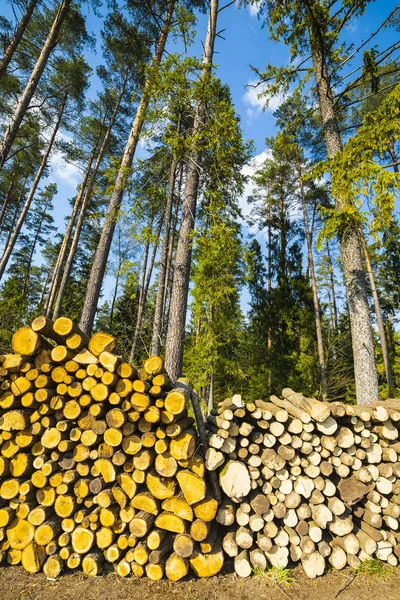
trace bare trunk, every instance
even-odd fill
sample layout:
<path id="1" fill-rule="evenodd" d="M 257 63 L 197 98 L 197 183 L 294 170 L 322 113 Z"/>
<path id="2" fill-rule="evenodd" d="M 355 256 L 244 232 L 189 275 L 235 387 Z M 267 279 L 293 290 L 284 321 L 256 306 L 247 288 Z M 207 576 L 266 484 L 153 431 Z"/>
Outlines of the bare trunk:
<path id="1" fill-rule="evenodd" d="M 323 341 L 319 304 L 315 274 L 314 262 L 311 235 L 308 220 L 307 209 L 303 182 L 302 179 L 302 171 L 300 163 L 298 165 L 298 172 L 302 206 L 306 238 L 307 244 L 309 273 L 311 278 L 311 282 L 313 298 L 317 341 L 318 355 L 320 367 L 321 387 L 322 395 L 325 399 L 327 390 L 326 385 L 326 366 Z"/>
<path id="2" fill-rule="evenodd" d="M 396 154 L 395 149 L 394 141 L 392 140 L 389 145 L 388 149 L 389 155 L 390 155 L 393 162 L 393 169 L 395 173 L 399 173 L 398 159 Z"/>
<path id="3" fill-rule="evenodd" d="M 60 316 L 63 299 L 66 287 L 78 246 L 83 223 L 99 169 L 107 148 L 108 143 L 120 106 L 124 94 L 128 76 L 126 76 L 115 106 L 108 126 L 95 162 L 94 168 L 90 174 L 91 162 L 88 166 L 85 177 L 91 175 L 87 183 L 86 190 L 84 182 L 80 189 L 85 192 L 70 249 L 67 257 L 65 258 L 69 243 L 69 239 L 66 240 L 64 256 L 59 264 L 61 280 L 58 290 L 57 297 L 53 313 L 53 318 Z M 75 219 L 75 215 L 71 215 L 70 221 L 71 225 L 70 237 Z M 54 296 L 57 291 L 58 281 L 54 287 Z M 78 211 L 80 202 L 76 203 Z M 50 309 L 53 301 L 49 305 Z"/>
<path id="4" fill-rule="evenodd" d="M 46 278 L 44 282 L 40 298 L 38 303 L 38 307 L 41 307 L 43 303 L 46 293 L 47 288 L 51 275 L 52 269 L 50 268 L 47 273 Z"/>
<path id="5" fill-rule="evenodd" d="M 10 241 L 14 231 L 14 227 L 17 220 L 20 205 L 21 205 L 22 198 L 23 198 L 25 185 L 24 184 L 22 193 L 20 195 L 16 204 L 12 220 L 8 234 L 5 246 L 2 257 L 3 258 L 6 250 L 10 243 Z M 1 265 L 1 260 L 0 263 Z"/>
<path id="6" fill-rule="evenodd" d="M 345 279 L 351 329 L 354 363 L 357 404 L 367 404 L 379 399 L 379 392 L 371 322 L 369 312 L 365 275 L 358 239 L 357 223 L 347 225 L 346 230 L 340 233 L 342 260 Z M 312 55 L 314 66 L 314 71 L 318 94 L 321 117 L 328 157 L 332 158 L 343 149 L 337 118 L 335 112 L 327 67 L 324 57 L 324 48 L 312 43 Z M 319 26 L 311 9 L 309 9 L 310 27 L 310 35 L 319 30 Z M 345 201 L 339 197 L 335 197 L 335 208 L 339 212 L 345 208 Z"/>
<path id="7" fill-rule="evenodd" d="M 56 124 L 54 128 L 49 142 L 36 175 L 25 203 L 9 242 L 6 247 L 2 258 L 0 262 L 0 280 L 3 276 L 5 271 L 10 257 L 28 212 L 46 166 L 61 122 L 67 99 L 67 93 L 65 93 L 63 101 L 58 116 Z"/>
<path id="8" fill-rule="evenodd" d="M 364 255 L 366 267 L 369 279 L 375 310 L 383 358 L 388 388 L 389 397 L 395 397 L 395 388 L 392 373 L 386 337 L 385 329 L 382 317 L 379 298 L 375 283 L 375 280 L 363 231 L 360 227 L 359 231 L 360 239 Z"/>
<path id="9" fill-rule="evenodd" d="M 11 197 L 11 195 L 13 190 L 16 177 L 15 176 L 15 172 L 13 172 L 13 173 L 10 184 L 7 190 L 6 195 L 3 201 L 2 207 L 0 213 L 0 234 L 2 233 L 4 222 L 5 216 Z"/>
<path id="10" fill-rule="evenodd" d="M 149 75 L 144 85 L 141 98 L 125 149 L 113 190 L 98 246 L 96 250 L 88 283 L 80 321 L 80 329 L 89 335 L 92 329 L 102 284 L 116 224 L 127 180 L 151 96 L 154 75 L 158 68 L 162 58 L 170 28 L 175 6 L 175 0 L 171 0 L 153 59 Z"/>
<path id="11" fill-rule="evenodd" d="M 55 298 L 61 278 L 63 274 L 68 250 L 69 244 L 79 208 L 80 208 L 87 183 L 91 170 L 95 154 L 97 142 L 96 142 L 88 161 L 84 176 L 78 191 L 68 223 L 66 230 L 64 234 L 59 253 L 57 259 L 52 279 L 50 292 L 49 292 L 46 309 L 46 315 L 51 313 Z"/>
<path id="12" fill-rule="evenodd" d="M 132 363 L 136 350 L 137 339 L 138 333 L 138 321 L 140 317 L 140 309 L 144 293 L 146 272 L 149 252 L 150 246 L 150 240 L 147 240 L 144 251 L 143 262 L 143 266 L 140 284 L 139 293 L 138 304 L 134 334 L 130 354 L 130 360 Z M 152 230 L 152 221 L 149 228 Z"/>
<path id="13" fill-rule="evenodd" d="M 147 298 L 148 291 L 155 262 L 156 255 L 158 247 L 158 241 L 160 236 L 162 225 L 161 221 L 156 236 L 156 240 L 153 247 L 152 255 L 150 261 L 149 267 L 147 270 L 148 251 L 146 258 L 146 268 L 143 272 L 143 276 L 146 275 L 145 279 L 142 280 L 142 285 L 140 293 L 137 317 L 136 322 L 133 342 L 131 350 L 131 362 L 136 352 L 142 323 L 143 316 Z"/>
<path id="14" fill-rule="evenodd" d="M 21 40 L 27 26 L 31 18 L 33 12 L 37 4 L 38 0 L 31 0 L 27 6 L 26 10 L 21 19 L 19 23 L 13 38 L 8 46 L 5 51 L 3 57 L 0 62 L 0 80 L 6 74 L 6 70 L 9 64 L 13 57 L 15 51 L 18 45 Z"/>
<path id="15" fill-rule="evenodd" d="M 207 403 L 208 413 L 209 415 L 214 406 L 214 372 L 212 372 L 210 377 L 210 381 L 208 395 L 208 399 Z"/>
<path id="16" fill-rule="evenodd" d="M 116 278 L 113 295 L 110 311 L 109 326 L 110 331 L 112 331 L 113 325 L 113 319 L 115 307 L 115 305 L 118 293 L 119 281 L 119 272 L 120 268 L 119 266 L 118 272 Z"/>
<path id="17" fill-rule="evenodd" d="M 161 331 L 163 332 L 165 323 L 168 323 L 169 316 L 169 302 L 173 278 L 173 259 L 179 213 L 179 207 L 181 202 L 181 198 L 183 182 L 184 165 L 181 164 L 180 174 L 179 178 L 176 202 L 175 203 L 175 208 L 174 217 L 170 234 L 166 268 L 167 279 L 163 297 L 163 319 Z M 168 310 L 166 309 L 168 304 Z"/>
<path id="18" fill-rule="evenodd" d="M 172 157 L 170 168 L 170 172 L 168 188 L 168 192 L 165 210 L 162 245 L 161 250 L 158 277 L 156 302 L 152 338 L 152 355 L 159 355 L 161 350 L 161 338 L 163 315 L 163 303 L 167 281 L 167 263 L 172 212 L 175 183 L 176 175 L 177 161 L 176 157 Z"/>
<path id="19" fill-rule="evenodd" d="M 33 96 L 51 53 L 56 45 L 61 27 L 66 16 L 72 0 L 62 0 L 56 16 L 53 22 L 51 29 L 27 84 L 8 125 L 2 142 L 0 148 L 0 169 L 2 169 L 6 161 L 11 148 L 28 107 Z"/>
<path id="20" fill-rule="evenodd" d="M 272 242 L 271 217 L 271 207 L 269 195 L 268 191 L 267 205 L 268 217 L 268 243 L 267 270 L 267 282 L 268 302 L 269 308 L 271 305 L 272 279 Z M 268 364 L 269 365 L 268 372 L 268 394 L 270 395 L 272 392 L 272 370 L 271 366 L 272 356 L 272 339 L 271 326 L 268 327 L 267 340 Z"/>
<path id="21" fill-rule="evenodd" d="M 32 260 L 35 252 L 36 246 L 41 230 L 44 218 L 48 204 L 48 201 L 44 207 L 41 217 L 39 221 L 38 227 L 33 240 L 28 260 L 28 263 L 25 275 L 24 282 L 23 291 L 23 295 L 26 296 L 27 288 L 28 283 L 32 264 Z"/>
<path id="22" fill-rule="evenodd" d="M 334 328 L 337 329 L 338 325 L 338 315 L 336 299 L 335 283 L 334 278 L 334 274 L 330 250 L 329 242 L 327 239 L 326 244 L 327 254 L 330 279 L 331 290 L 333 310 Z"/>
<path id="23" fill-rule="evenodd" d="M 166 345 L 166 357 L 165 368 L 173 382 L 180 376 L 182 368 L 187 305 L 189 286 L 192 246 L 192 232 L 194 228 L 200 173 L 199 169 L 200 155 L 200 148 L 195 146 L 189 155 L 187 162 L 187 170 L 181 221 L 178 243 L 176 252 L 174 274 L 171 296 L 170 312 Z M 211 0 L 206 38 L 204 43 L 203 64 L 201 79 L 206 84 L 213 58 L 218 10 L 218 0 Z M 198 100 L 193 128 L 193 133 L 195 138 L 200 135 L 205 123 L 205 108 L 203 100 Z"/>

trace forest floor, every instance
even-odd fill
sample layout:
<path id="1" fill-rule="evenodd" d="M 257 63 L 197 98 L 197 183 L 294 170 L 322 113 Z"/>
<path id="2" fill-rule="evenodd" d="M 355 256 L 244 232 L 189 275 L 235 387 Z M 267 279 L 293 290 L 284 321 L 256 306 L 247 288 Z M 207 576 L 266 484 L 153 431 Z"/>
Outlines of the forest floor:
<path id="1" fill-rule="evenodd" d="M 289 585 L 272 581 L 268 575 L 255 576 L 247 579 L 240 579 L 232 574 L 222 575 L 208 579 L 192 579 L 175 583 L 165 580 L 156 583 L 146 579 L 139 580 L 132 578 L 122 579 L 113 572 L 96 578 L 87 578 L 81 573 L 67 574 L 56 580 L 48 580 L 43 574 L 31 575 L 27 573 L 20 567 L 1 567 L 0 572 L 0 600 L 337 600 L 400 600 L 400 568 L 390 569 L 384 576 L 357 574 L 351 569 L 329 573 L 312 581 L 307 578 L 300 567 L 289 572 L 295 581 Z"/>

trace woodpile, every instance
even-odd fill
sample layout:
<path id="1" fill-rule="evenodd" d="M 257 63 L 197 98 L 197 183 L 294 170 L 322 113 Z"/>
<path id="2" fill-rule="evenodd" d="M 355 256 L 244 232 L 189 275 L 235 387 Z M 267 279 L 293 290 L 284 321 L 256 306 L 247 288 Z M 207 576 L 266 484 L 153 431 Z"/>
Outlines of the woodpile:
<path id="1" fill-rule="evenodd" d="M 44 317 L 37 317 L 30 327 L 23 327 L 14 334 L 12 342 L 14 354 L 0 355 L 0 562 L 22 566 L 29 572 L 43 571 L 49 577 L 57 577 L 63 570 L 80 568 L 88 575 L 98 575 L 107 562 L 122 576 L 132 575 L 158 580 L 165 576 L 175 582 L 192 570 L 199 578 L 215 575 L 222 567 L 224 559 L 215 518 L 219 505 L 210 493 L 193 418 L 188 415 L 190 385 L 182 379 L 173 386 L 164 372 L 162 359 L 154 356 L 146 360 L 142 368 L 136 369 L 114 354 L 116 341 L 110 334 L 96 333 L 89 339 L 67 318 L 62 317 L 53 322 Z"/>
<path id="2" fill-rule="evenodd" d="M 218 473 L 224 497 L 216 518 L 224 531 L 222 545 L 227 556 L 233 559 L 236 573 L 243 577 L 249 576 L 254 568 L 265 569 L 268 563 L 280 568 L 300 561 L 307 575 L 312 578 L 322 574 L 329 565 L 339 570 L 348 565 L 356 568 L 362 561 L 374 557 L 396 566 L 400 557 L 400 443 L 399 438 L 400 416 L 400 400 L 391 399 L 366 406 L 354 406 L 337 403 L 323 403 L 284 388 L 281 399 L 272 395 L 269 402 L 261 401 L 245 404 L 238 395 L 221 402 L 208 418 L 209 446 L 206 455 L 206 467 Z"/>

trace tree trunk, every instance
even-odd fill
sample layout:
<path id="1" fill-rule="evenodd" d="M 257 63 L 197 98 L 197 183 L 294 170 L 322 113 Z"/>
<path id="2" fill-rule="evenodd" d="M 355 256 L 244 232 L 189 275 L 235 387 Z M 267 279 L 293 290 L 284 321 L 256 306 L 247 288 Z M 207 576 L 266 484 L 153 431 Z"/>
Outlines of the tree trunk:
<path id="1" fill-rule="evenodd" d="M 184 166 L 182 162 L 181 166 L 178 185 L 177 196 L 175 204 L 175 208 L 174 217 L 170 234 L 166 267 L 167 279 L 163 297 L 163 320 L 161 330 L 163 332 L 165 323 L 168 323 L 169 317 L 169 301 L 171 293 L 173 274 L 173 259 L 179 212 L 179 208 L 181 201 L 182 190 L 183 182 Z"/>
<path id="2" fill-rule="evenodd" d="M 150 239 L 147 239 L 145 246 L 143 260 L 143 266 L 140 285 L 138 304 L 134 334 L 133 340 L 130 353 L 130 362 L 132 362 L 135 355 L 139 329 L 138 323 L 141 320 L 143 299 L 144 295 L 147 266 L 150 247 Z M 153 215 L 150 222 L 150 234 L 152 233 L 153 221 Z"/>
<path id="3" fill-rule="evenodd" d="M 4 222 L 5 216 L 14 186 L 15 180 L 16 178 L 15 171 L 13 171 L 12 177 L 4 199 L 0 213 L 0 234 L 2 233 Z"/>
<path id="4" fill-rule="evenodd" d="M 389 397 L 395 397 L 395 388 L 392 373 L 384 325 L 382 317 L 379 298 L 375 283 L 375 280 L 363 231 L 360 227 L 359 231 L 360 239 L 364 255 L 366 267 L 370 283 L 374 304 L 382 352 L 388 388 Z"/>
<path id="5" fill-rule="evenodd" d="M 304 189 L 304 185 L 302 179 L 302 171 L 300 163 L 298 163 L 298 172 L 300 189 L 305 231 L 307 244 L 309 272 L 311 280 L 316 328 L 317 344 L 320 369 L 321 386 L 322 396 L 326 399 L 326 368 L 320 312 L 316 280 L 311 236 L 308 219 L 306 202 Z"/>
<path id="6" fill-rule="evenodd" d="M 62 118 L 67 100 L 68 94 L 66 91 L 59 113 L 56 124 L 54 128 L 49 142 L 34 180 L 20 216 L 10 239 L 6 247 L 2 258 L 0 262 L 0 280 L 4 274 L 6 268 L 10 257 L 28 212 L 44 171 L 47 165 L 48 159 L 54 143 Z"/>
<path id="7" fill-rule="evenodd" d="M 33 12 L 37 4 L 38 0 L 30 0 L 25 12 L 22 17 L 19 23 L 13 38 L 10 42 L 4 53 L 3 57 L 0 62 L 0 79 L 5 76 L 7 67 L 12 59 L 15 51 L 18 45 L 21 40 L 27 26 L 31 18 Z"/>
<path id="8" fill-rule="evenodd" d="M 88 161 L 84 176 L 74 203 L 71 215 L 65 232 L 63 238 L 57 259 L 51 283 L 51 287 L 46 304 L 46 315 L 51 313 L 60 280 L 64 270 L 68 248 L 73 229 L 78 211 L 80 207 L 92 166 L 98 141 L 97 140 Z"/>
<path id="9" fill-rule="evenodd" d="M 326 245 L 328 261 L 328 265 L 330 278 L 331 290 L 332 298 L 333 312 L 334 324 L 334 328 L 337 329 L 338 325 L 338 315 L 336 299 L 336 295 L 334 278 L 334 274 L 331 256 L 329 242 L 327 239 Z"/>
<path id="10" fill-rule="evenodd" d="M 38 240 L 48 204 L 48 202 L 46 202 L 41 215 L 39 222 L 38 227 L 33 240 L 28 260 L 28 263 L 25 275 L 24 281 L 23 292 L 23 296 L 26 296 L 27 286 L 29 279 L 32 263 L 32 261 L 36 247 L 37 242 Z"/>
<path id="11" fill-rule="evenodd" d="M 170 314 L 166 344 L 166 357 L 165 368 L 173 382 L 180 376 L 182 368 L 186 317 L 192 249 L 192 232 L 194 228 L 200 173 L 199 169 L 200 147 L 195 147 L 188 156 L 185 188 L 180 229 L 175 260 L 174 276 L 171 295 Z M 208 25 L 204 47 L 202 72 L 200 76 L 205 85 L 213 58 L 218 10 L 218 0 L 211 0 L 210 4 Z M 195 138 L 199 136 L 205 124 L 205 103 L 200 99 L 197 103 L 193 127 L 193 134 Z"/>
<path id="12" fill-rule="evenodd" d="M 342 260 L 345 279 L 351 329 L 354 363 L 357 404 L 366 404 L 376 401 L 379 397 L 378 380 L 375 359 L 371 321 L 369 311 L 365 275 L 358 239 L 357 224 L 353 223 L 340 233 Z M 337 118 L 335 112 L 326 61 L 324 54 L 325 48 L 312 43 L 312 56 L 322 124 L 328 156 L 332 158 L 343 149 Z M 310 21 L 309 25 L 310 37 L 313 38 L 314 29 L 319 33 L 319 24 L 315 22 L 315 16 L 306 1 Z M 339 197 L 335 197 L 335 208 L 339 212 L 345 208 L 345 201 Z M 318 45 L 320 39 L 318 35 Z"/>
<path id="13" fill-rule="evenodd" d="M 393 169 L 395 173 L 399 173 L 398 159 L 395 150 L 394 140 L 391 140 L 388 149 L 389 154 L 393 162 Z"/>
<path id="14" fill-rule="evenodd" d="M 132 344 L 131 357 L 131 362 L 132 362 L 134 353 L 136 352 L 139 335 L 142 323 L 143 315 L 147 299 L 147 296 L 149 288 L 156 257 L 161 231 L 162 225 L 162 221 L 161 220 L 158 230 L 156 234 L 156 240 L 153 247 L 153 250 L 146 278 L 144 285 L 143 293 L 140 298 L 134 336 L 134 343 Z"/>
<path id="15" fill-rule="evenodd" d="M 58 318 L 61 312 L 62 303 L 66 287 L 78 246 L 80 236 L 86 212 L 91 196 L 100 166 L 107 148 L 108 143 L 120 106 L 125 91 L 128 75 L 126 75 L 106 132 L 89 179 L 84 196 L 70 249 L 63 268 L 63 263 L 65 259 L 65 255 L 62 262 L 60 262 L 60 276 L 62 272 L 61 280 L 53 313 L 53 319 Z M 71 231 L 72 233 L 73 222 L 75 219 L 75 215 L 71 215 Z M 68 238 L 65 248 L 65 253 L 66 254 L 69 241 Z M 91 162 L 87 170 L 88 175 L 90 172 Z M 85 190 L 85 185 L 83 182 L 81 189 Z M 55 286 L 54 295 L 58 289 Z"/>
<path id="16" fill-rule="evenodd" d="M 72 0 L 62 0 L 45 43 L 27 84 L 8 125 L 2 142 L 0 148 L 0 169 L 2 169 L 6 161 L 11 148 L 28 107 L 33 96 L 51 53 L 57 44 L 59 32 L 66 16 Z"/>
<path id="17" fill-rule="evenodd" d="M 170 28 L 175 6 L 175 0 L 171 0 L 159 38 L 148 76 L 144 85 L 141 98 L 125 149 L 111 196 L 107 214 L 98 246 L 96 250 L 86 292 L 79 328 L 89 336 L 92 329 L 105 271 L 116 223 L 122 201 L 127 179 L 136 149 L 152 92 L 153 81 L 155 72 L 157 71 L 163 55 Z"/>
<path id="18" fill-rule="evenodd" d="M 9 244 L 14 231 L 14 227 L 17 219 L 19 209 L 25 190 L 25 188 L 26 178 L 23 186 L 23 190 L 20 195 L 17 201 L 14 212 L 11 225 L 10 226 L 5 246 L 2 256 L 3 259 L 4 255 L 4 254 Z M 1 260 L 0 263 L 1 265 Z"/>
<path id="19" fill-rule="evenodd" d="M 165 208 L 165 212 L 162 244 L 158 276 L 157 291 L 153 328 L 152 339 L 152 349 L 151 351 L 153 355 L 159 355 L 161 350 L 161 339 L 163 315 L 163 303 L 167 281 L 167 263 L 172 212 L 173 201 L 176 175 L 176 170 L 178 162 L 174 155 L 171 160 L 167 199 Z"/>
<path id="20" fill-rule="evenodd" d="M 47 287 L 51 275 L 52 269 L 50 268 L 47 273 L 46 278 L 44 282 L 40 298 L 38 304 L 38 308 L 42 306 L 44 298 L 45 298 Z"/>
<path id="21" fill-rule="evenodd" d="M 272 278 L 272 240 L 271 217 L 271 206 L 269 194 L 269 190 L 267 190 L 267 205 L 268 217 L 267 215 L 268 223 L 268 240 L 267 242 L 268 246 L 267 265 L 267 296 L 269 309 L 271 306 Z M 272 360 L 272 337 L 271 326 L 268 327 L 267 340 L 268 364 L 268 395 L 272 394 L 272 368 L 271 364 Z"/>

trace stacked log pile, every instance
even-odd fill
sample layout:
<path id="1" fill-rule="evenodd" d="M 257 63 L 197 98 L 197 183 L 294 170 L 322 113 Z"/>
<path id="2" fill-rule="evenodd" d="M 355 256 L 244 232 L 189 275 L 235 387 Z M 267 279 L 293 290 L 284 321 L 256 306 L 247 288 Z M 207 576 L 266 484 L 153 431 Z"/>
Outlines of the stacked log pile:
<path id="1" fill-rule="evenodd" d="M 300 561 L 309 577 L 321 575 L 329 564 L 337 570 L 347 566 L 357 567 L 361 561 L 375 557 L 396 566 L 400 557 L 400 469 L 399 454 L 400 400 L 389 400 L 368 406 L 352 406 L 339 403 L 324 403 L 284 389 L 281 398 L 271 395 L 270 402 L 244 403 L 239 395 L 220 403 L 208 418 L 209 446 L 206 457 L 206 467 L 219 473 L 220 483 L 225 495 L 216 518 L 225 531 L 222 544 L 226 554 L 233 559 L 236 573 L 243 577 L 249 576 L 254 568 L 265 569 L 268 563 L 280 568 Z"/>
<path id="2" fill-rule="evenodd" d="M 193 419 L 186 412 L 191 389 L 183 380 L 173 386 L 164 373 L 162 360 L 158 357 L 147 358 L 142 369 L 136 369 L 113 353 L 116 343 L 111 335 L 96 332 L 89 340 L 68 318 L 59 318 L 54 323 L 44 317 L 37 317 L 30 327 L 23 327 L 14 334 L 12 342 L 14 353 L 0 356 L 0 561 L 13 565 L 21 564 L 29 572 L 44 571 L 47 576 L 55 577 L 64 569 L 81 568 L 87 575 L 98 575 L 105 563 L 111 563 L 120 575 L 146 576 L 154 580 L 166 577 L 175 581 L 185 576 L 191 569 L 199 577 L 214 575 L 222 568 L 224 558 L 215 521 L 218 504 L 209 494 L 205 477 L 204 460 L 197 451 L 198 441 Z"/>

